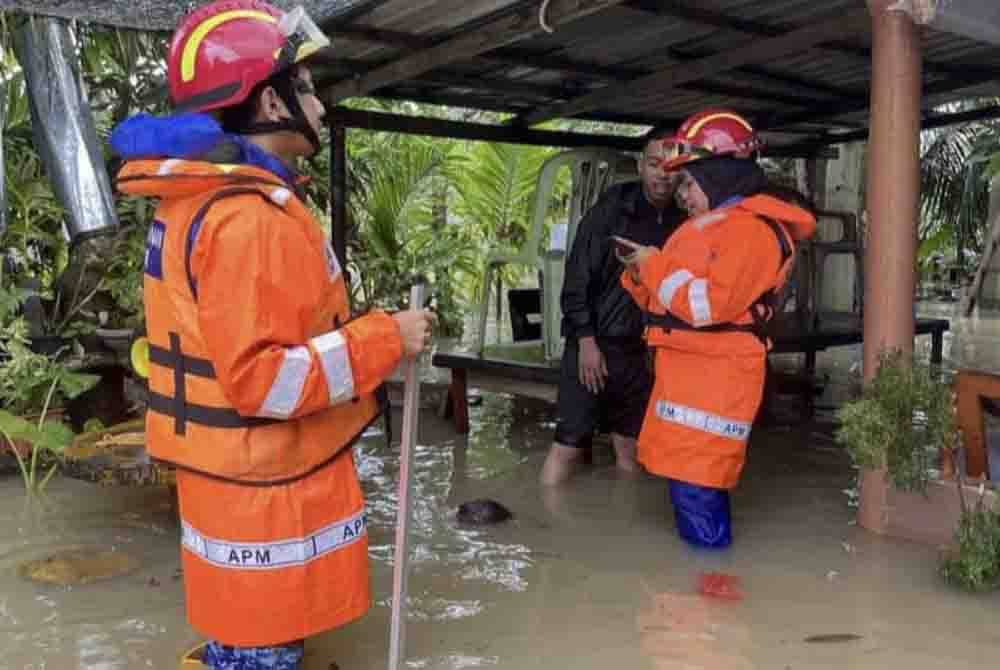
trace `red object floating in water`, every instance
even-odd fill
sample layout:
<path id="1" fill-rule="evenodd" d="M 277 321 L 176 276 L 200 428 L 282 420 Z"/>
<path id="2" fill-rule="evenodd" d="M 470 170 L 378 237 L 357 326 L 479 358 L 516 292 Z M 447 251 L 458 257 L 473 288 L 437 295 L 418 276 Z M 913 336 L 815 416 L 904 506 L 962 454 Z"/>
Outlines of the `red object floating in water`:
<path id="1" fill-rule="evenodd" d="M 719 573 L 703 573 L 699 576 L 698 585 L 698 591 L 703 595 L 716 598 L 731 600 L 743 600 L 742 580 L 736 576 Z"/>

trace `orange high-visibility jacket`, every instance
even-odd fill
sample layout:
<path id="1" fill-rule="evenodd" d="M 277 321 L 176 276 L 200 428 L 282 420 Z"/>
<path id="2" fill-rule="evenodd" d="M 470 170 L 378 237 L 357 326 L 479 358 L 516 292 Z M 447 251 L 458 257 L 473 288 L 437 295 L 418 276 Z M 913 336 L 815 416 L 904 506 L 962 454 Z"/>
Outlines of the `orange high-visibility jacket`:
<path id="1" fill-rule="evenodd" d="M 125 165 L 116 183 L 122 192 L 161 199 L 147 241 L 144 292 L 150 359 L 147 447 L 153 457 L 176 465 L 183 535 L 182 552 L 189 621 L 202 635 L 233 646 L 263 646 L 292 641 L 341 625 L 362 615 L 369 607 L 366 530 L 363 500 L 349 447 L 380 412 L 373 392 L 401 360 L 402 344 L 398 326 L 388 314 L 373 313 L 349 322 L 346 286 L 330 244 L 302 201 L 277 176 L 256 167 L 174 160 L 138 160 Z"/>
<path id="2" fill-rule="evenodd" d="M 805 211 L 769 196 L 755 196 L 687 221 L 669 239 L 662 250 L 642 263 L 638 285 L 624 272 L 622 283 L 641 307 L 652 314 L 669 314 L 695 329 L 649 327 L 646 340 L 656 349 L 655 383 L 638 442 L 638 459 L 652 473 L 708 487 L 729 489 L 737 485 L 744 463 L 751 425 L 761 402 L 765 372 L 766 344 L 752 332 L 699 332 L 696 328 L 730 324 L 746 327 L 754 322 L 751 311 L 766 292 L 780 289 L 788 277 L 794 256 L 794 241 L 808 239 L 815 231 L 815 218 Z M 785 256 L 778 234 L 787 235 Z"/>

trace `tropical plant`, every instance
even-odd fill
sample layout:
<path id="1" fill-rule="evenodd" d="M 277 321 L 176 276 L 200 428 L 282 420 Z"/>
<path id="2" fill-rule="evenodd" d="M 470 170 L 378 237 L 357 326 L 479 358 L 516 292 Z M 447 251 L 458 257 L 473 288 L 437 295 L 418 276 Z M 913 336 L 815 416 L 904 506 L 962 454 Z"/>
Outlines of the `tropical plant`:
<path id="1" fill-rule="evenodd" d="M 369 181 L 364 188 L 355 194 L 355 212 L 359 219 L 359 236 L 353 243 L 351 265 L 355 269 L 356 303 L 361 310 L 374 308 L 397 309 L 403 307 L 410 286 L 419 276 L 429 281 L 438 302 L 437 307 L 442 326 L 448 334 L 460 333 L 462 313 L 456 304 L 449 304 L 452 272 L 472 269 L 469 260 L 470 243 L 462 227 L 435 219 L 434 197 L 437 192 L 436 182 L 455 159 L 445 148 L 420 138 L 389 136 L 381 140 L 380 154 L 384 159 L 373 164 Z"/>
<path id="2" fill-rule="evenodd" d="M 455 189 L 458 196 L 453 208 L 456 216 L 463 221 L 473 239 L 475 247 L 485 250 L 494 249 L 516 252 L 524 244 L 532 224 L 532 208 L 536 182 L 541 166 L 555 151 L 547 148 L 493 143 L 480 143 L 471 146 L 461 171 L 455 174 Z M 483 265 L 480 260 L 462 279 L 461 284 L 466 292 L 463 297 L 472 302 L 481 300 L 483 293 Z M 503 270 L 502 281 L 509 286 L 515 286 L 524 275 L 526 268 L 507 266 Z M 559 184 L 565 190 L 565 180 Z"/>
<path id="3" fill-rule="evenodd" d="M 910 360 L 897 350 L 883 353 L 880 357 L 878 369 L 873 379 L 864 387 L 861 398 L 847 403 L 837 413 L 840 424 L 835 437 L 845 447 L 857 467 L 870 470 L 885 469 L 893 485 L 903 491 L 925 491 L 939 454 L 953 453 L 958 441 L 953 395 L 949 386 L 940 382 L 926 365 Z"/>
<path id="4" fill-rule="evenodd" d="M 940 567 L 942 575 L 946 582 L 973 592 L 989 591 L 1000 587 L 1000 511 L 985 504 L 985 485 L 980 485 L 976 504 L 970 507 L 965 498 L 965 481 L 956 467 L 958 492 L 961 500 L 962 513 L 955 534 L 955 546 L 953 551 L 945 553 Z"/>
<path id="5" fill-rule="evenodd" d="M 986 233 L 985 229 L 989 202 L 989 180 L 1000 151 L 1000 128 L 994 122 L 976 122 L 953 128 L 932 129 L 923 132 L 921 138 L 921 217 L 918 227 L 918 260 L 922 265 L 935 256 L 954 256 L 959 267 L 964 268 L 967 261 L 981 253 Z M 970 108 L 976 101 L 951 104 L 945 111 L 959 111 Z"/>

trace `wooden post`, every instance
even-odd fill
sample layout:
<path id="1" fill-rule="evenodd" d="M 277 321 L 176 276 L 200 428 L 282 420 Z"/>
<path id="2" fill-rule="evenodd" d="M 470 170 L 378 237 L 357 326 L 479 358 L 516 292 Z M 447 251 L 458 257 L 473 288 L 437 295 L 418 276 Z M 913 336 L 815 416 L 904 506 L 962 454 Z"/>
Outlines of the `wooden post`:
<path id="1" fill-rule="evenodd" d="M 886 348 L 912 352 L 914 332 L 913 306 L 915 283 L 915 266 L 919 209 L 919 146 L 921 95 L 921 49 L 919 29 L 906 13 L 886 10 L 893 0 L 867 0 L 872 19 L 872 69 L 870 127 L 867 186 L 868 235 L 865 261 L 864 376 L 870 380 L 876 371 L 879 353 Z"/>
<path id="2" fill-rule="evenodd" d="M 871 380 L 876 373 L 880 353 L 885 349 L 899 349 L 908 354 L 912 353 L 914 333 L 913 302 L 914 298 L 919 186 L 919 144 L 921 97 L 921 47 L 919 30 L 907 14 L 887 9 L 894 0 L 867 0 L 872 23 L 872 66 L 870 128 L 868 150 L 867 201 L 868 221 L 865 260 L 863 347 L 865 381 Z M 861 526 L 877 534 L 887 531 L 890 493 L 886 474 L 882 471 L 863 472 L 859 498 L 858 521 Z"/>
<path id="3" fill-rule="evenodd" d="M 332 230 L 332 241 L 335 253 L 341 266 L 346 272 L 347 222 L 347 167 L 346 144 L 346 127 L 340 123 L 336 123 L 331 126 L 331 155 L 330 159 L 331 181 L 330 187 Z"/>

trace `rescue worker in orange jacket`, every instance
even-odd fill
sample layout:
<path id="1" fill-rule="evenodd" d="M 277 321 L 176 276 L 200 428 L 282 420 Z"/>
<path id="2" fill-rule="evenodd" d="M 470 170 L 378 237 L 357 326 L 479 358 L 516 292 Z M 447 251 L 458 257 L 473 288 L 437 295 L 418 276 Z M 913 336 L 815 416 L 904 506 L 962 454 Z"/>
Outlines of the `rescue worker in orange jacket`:
<path id="1" fill-rule="evenodd" d="M 660 250 L 644 246 L 622 257 L 628 268 L 622 283 L 647 314 L 647 340 L 655 352 L 655 383 L 638 442 L 638 459 L 647 470 L 668 479 L 678 530 L 684 539 L 698 546 L 723 547 L 732 542 L 728 491 L 738 484 L 753 421 L 762 399 L 768 343 L 765 328 L 775 309 L 771 301 L 789 276 L 797 241 L 809 238 L 815 231 L 815 218 L 805 210 L 765 194 L 768 178 L 753 158 L 759 143 L 749 122 L 729 110 L 709 110 L 690 117 L 670 140 L 664 170 L 682 170 L 677 197 L 690 216 Z"/>
<path id="2" fill-rule="evenodd" d="M 352 320 L 342 270 L 327 238 L 299 195 L 295 162 L 318 151 L 323 108 L 303 60 L 329 44 L 301 9 L 286 13 L 257 0 L 227 0 L 206 5 L 186 17 L 173 37 L 168 59 L 169 92 L 180 113 L 167 118 L 135 117 L 117 127 L 110 142 L 126 161 L 116 186 L 126 194 L 160 199 L 146 248 L 144 293 L 150 356 L 147 444 L 151 456 L 176 466 L 182 530 L 182 557 L 188 616 L 193 627 L 209 639 L 202 661 L 212 668 L 299 668 L 303 638 L 359 618 L 370 606 L 364 502 L 354 466 L 351 445 L 381 411 L 374 392 L 404 357 L 425 349 L 434 315 L 418 308 L 391 315 L 376 311 Z"/>

